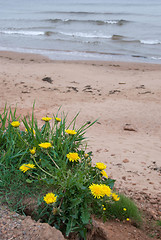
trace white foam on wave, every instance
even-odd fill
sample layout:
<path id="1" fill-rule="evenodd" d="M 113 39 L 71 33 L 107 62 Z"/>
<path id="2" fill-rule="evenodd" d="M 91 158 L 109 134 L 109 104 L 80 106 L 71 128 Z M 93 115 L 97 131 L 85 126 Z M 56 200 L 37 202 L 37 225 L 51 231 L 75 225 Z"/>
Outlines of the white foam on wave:
<path id="1" fill-rule="evenodd" d="M 33 36 L 44 35 L 44 32 L 38 31 L 23 31 L 9 30 L 2 30 L 4 31 L 0 31 L 1 34 L 5 34 L 18 35 L 24 35 Z"/>
<path id="2" fill-rule="evenodd" d="M 157 40 L 141 40 L 139 41 L 143 44 L 154 45 L 161 44 L 161 41 Z"/>
<path id="3" fill-rule="evenodd" d="M 151 57 L 151 59 L 156 60 L 161 60 L 161 57 Z"/>
<path id="4" fill-rule="evenodd" d="M 120 21 L 118 20 L 108 20 L 103 22 L 106 22 L 104 23 L 112 24 L 116 24 Z"/>
<path id="5" fill-rule="evenodd" d="M 101 34 L 97 33 L 99 34 L 94 33 L 90 33 L 76 32 L 72 33 L 66 32 L 60 32 L 60 34 L 74 37 L 90 38 L 105 38 L 109 39 L 113 37 L 110 35 L 105 35 Z"/>

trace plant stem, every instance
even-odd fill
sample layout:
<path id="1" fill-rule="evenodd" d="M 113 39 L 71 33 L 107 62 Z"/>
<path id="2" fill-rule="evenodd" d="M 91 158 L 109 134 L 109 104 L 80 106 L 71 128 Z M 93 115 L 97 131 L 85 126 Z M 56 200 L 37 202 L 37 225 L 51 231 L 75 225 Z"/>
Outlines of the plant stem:
<path id="1" fill-rule="evenodd" d="M 54 176 L 47 172 L 42 168 L 40 167 L 36 161 L 34 156 L 33 155 L 33 159 L 37 167 L 42 171 L 48 175 L 54 178 Z"/>
<path id="2" fill-rule="evenodd" d="M 58 165 L 56 163 L 52 158 L 48 152 L 47 153 L 47 154 L 52 161 L 58 169 L 60 169 Z"/>
<path id="3" fill-rule="evenodd" d="M 63 202 L 64 197 L 62 197 L 58 208 L 59 210 Z M 65 196 L 66 189 L 63 190 Z"/>

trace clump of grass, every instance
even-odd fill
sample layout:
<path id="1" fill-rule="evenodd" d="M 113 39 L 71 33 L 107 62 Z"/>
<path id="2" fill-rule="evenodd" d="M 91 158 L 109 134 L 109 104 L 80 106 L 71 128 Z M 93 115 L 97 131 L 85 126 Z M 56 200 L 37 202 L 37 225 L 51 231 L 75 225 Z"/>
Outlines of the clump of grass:
<path id="1" fill-rule="evenodd" d="M 134 200 L 129 199 L 129 198 L 122 194 L 120 194 L 120 200 L 117 202 L 112 203 L 114 204 L 107 204 L 106 209 L 107 209 L 105 215 L 107 218 L 118 219 L 123 220 L 130 221 L 137 226 L 141 226 L 140 225 L 142 221 L 141 215 L 136 205 L 133 201 Z"/>
<path id="2" fill-rule="evenodd" d="M 89 124 L 87 123 L 76 129 L 76 121 L 78 113 L 68 125 L 67 123 L 67 115 L 59 112 L 51 117 L 46 117 L 42 118 L 43 126 L 39 126 L 37 121 L 34 116 L 34 105 L 33 111 L 31 116 L 21 118 L 20 116 L 16 117 L 16 107 L 13 111 L 5 107 L 3 112 L 0 116 L 0 172 L 1 182 L 0 180 L 1 201 L 6 202 L 16 210 L 23 213 L 26 207 L 24 201 L 26 197 L 35 199 L 36 206 L 32 216 L 37 220 L 40 220 L 58 228 L 68 237 L 71 233 L 75 232 L 79 233 L 82 238 L 86 240 L 87 225 L 92 224 L 91 215 L 96 214 L 105 219 L 112 217 L 112 218 L 140 220 L 138 211 L 135 205 L 127 198 L 114 192 L 114 186 L 115 180 L 109 178 L 105 172 L 106 166 L 105 164 L 98 162 L 96 166 L 92 166 L 92 152 L 87 152 L 87 145 L 85 141 L 85 134 L 87 129 L 93 125 L 96 121 Z M 125 207 L 126 211 L 122 212 Z"/>
<path id="3" fill-rule="evenodd" d="M 0 177 L 1 181 L 0 182 L 0 202 L 3 203 L 7 203 L 7 204 L 12 210 L 17 212 L 21 214 L 25 214 L 25 210 L 28 206 L 24 201 L 25 197 L 33 199 L 37 197 L 38 197 L 38 195 L 42 190 L 42 188 L 38 185 L 36 183 L 31 186 L 31 185 L 26 183 L 26 176 L 21 174 L 19 170 L 12 167 L 9 169 L 6 168 L 1 166 L 0 169 L 1 170 Z"/>

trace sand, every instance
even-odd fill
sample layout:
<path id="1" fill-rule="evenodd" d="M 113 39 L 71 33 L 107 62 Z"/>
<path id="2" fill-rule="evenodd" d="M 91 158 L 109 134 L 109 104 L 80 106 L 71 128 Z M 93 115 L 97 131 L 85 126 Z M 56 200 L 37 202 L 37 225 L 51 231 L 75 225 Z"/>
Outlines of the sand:
<path id="1" fill-rule="evenodd" d="M 50 116 L 57 113 L 58 108 L 61 106 L 61 110 L 68 114 L 69 121 L 79 112 L 80 112 L 76 126 L 81 126 L 84 122 L 98 120 L 86 133 L 88 140 L 88 149 L 93 152 L 93 165 L 97 162 L 103 162 L 107 164 L 106 171 L 109 177 L 116 179 L 116 188 L 120 191 L 133 195 L 143 204 L 143 200 L 148 199 L 155 209 L 161 213 L 161 109 L 161 65 L 157 64 L 131 63 L 120 62 L 68 61 L 52 61 L 42 56 L 7 52 L 0 52 L 0 110 L 3 110 L 5 104 L 15 107 L 17 103 L 18 113 L 24 114 L 31 113 L 33 102 L 36 101 L 35 110 L 36 117 L 39 119 L 44 116 Z M 51 83 L 41 80 L 46 77 L 50 77 L 53 81 Z"/>

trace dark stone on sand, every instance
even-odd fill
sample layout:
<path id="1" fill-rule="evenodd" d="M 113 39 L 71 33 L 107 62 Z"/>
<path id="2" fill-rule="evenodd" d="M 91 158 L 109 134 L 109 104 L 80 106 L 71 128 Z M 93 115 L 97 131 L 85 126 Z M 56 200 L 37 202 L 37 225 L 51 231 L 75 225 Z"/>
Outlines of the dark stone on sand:
<path id="1" fill-rule="evenodd" d="M 46 77 L 41 80 L 49 83 L 52 84 L 53 80 L 49 77 Z"/>
<path id="2" fill-rule="evenodd" d="M 30 91 L 22 91 L 22 93 L 30 93 Z"/>
<path id="3" fill-rule="evenodd" d="M 88 89 L 86 88 L 91 89 L 92 89 L 91 85 L 86 85 L 85 88 Z"/>
<path id="4" fill-rule="evenodd" d="M 78 92 L 78 89 L 77 88 L 72 86 L 68 86 L 67 88 L 74 90 L 76 92 Z M 68 91 L 70 91 L 69 89 Z"/>
<path id="5" fill-rule="evenodd" d="M 137 87 L 135 88 L 137 89 L 145 89 L 145 85 L 141 85 Z"/>
<path id="6" fill-rule="evenodd" d="M 146 94 L 153 93 L 151 91 L 147 91 L 145 92 L 141 92 L 143 93 L 139 92 L 139 94 Z"/>
<path id="7" fill-rule="evenodd" d="M 130 124 L 125 124 L 124 128 L 122 128 L 126 131 L 135 131 L 136 132 L 137 131 L 135 127 Z"/>
<path id="8" fill-rule="evenodd" d="M 93 91 L 92 90 L 88 90 L 84 89 L 83 91 L 87 93 L 93 93 Z"/>
<path id="9" fill-rule="evenodd" d="M 128 159 L 124 159 L 123 161 L 124 163 L 128 163 L 130 161 Z"/>
<path id="10" fill-rule="evenodd" d="M 109 94 L 113 94 L 121 92 L 120 90 L 113 90 L 109 91 Z"/>

